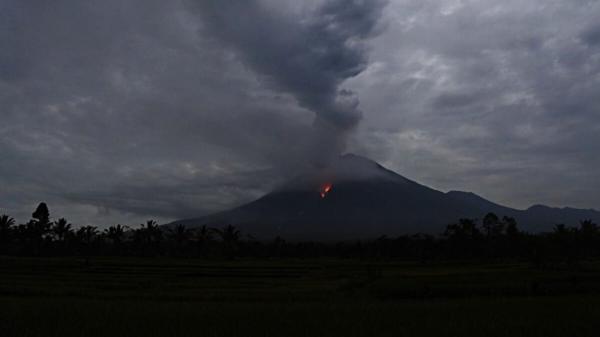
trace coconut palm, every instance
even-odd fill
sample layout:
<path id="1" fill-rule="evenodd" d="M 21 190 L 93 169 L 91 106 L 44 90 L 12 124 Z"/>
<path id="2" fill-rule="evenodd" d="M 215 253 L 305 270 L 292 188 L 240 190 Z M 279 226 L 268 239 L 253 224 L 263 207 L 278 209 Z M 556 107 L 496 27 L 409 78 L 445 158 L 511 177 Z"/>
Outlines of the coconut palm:
<path id="1" fill-rule="evenodd" d="M 60 218 L 52 223 L 49 230 L 50 234 L 49 238 L 54 240 L 53 244 L 58 252 L 62 254 L 66 252 L 67 241 L 75 235 L 72 229 L 72 225 L 64 218 Z"/>
<path id="2" fill-rule="evenodd" d="M 212 230 L 217 233 L 219 235 L 223 242 L 229 243 L 233 243 L 238 242 L 241 236 L 241 232 L 231 225 L 228 225 L 222 229 L 218 229 L 216 228 Z"/>
<path id="3" fill-rule="evenodd" d="M 183 244 L 189 240 L 191 232 L 189 229 L 187 229 L 185 225 L 180 224 L 176 224 L 176 225 L 168 230 L 169 234 L 169 238 L 173 240 L 179 246 L 183 245 Z"/>
<path id="4" fill-rule="evenodd" d="M 11 236 L 15 222 L 14 218 L 10 217 L 7 215 L 3 215 L 1 216 L 0 217 L 0 252 L 5 250 L 5 246 L 12 240 Z"/>
<path id="5" fill-rule="evenodd" d="M 79 243 L 82 247 L 82 252 L 85 258 L 85 265 L 88 266 L 90 265 L 90 255 L 92 251 L 92 246 L 96 239 L 98 234 L 98 229 L 94 226 L 83 226 L 78 229 L 75 234 L 75 238 L 77 239 Z"/>
<path id="6" fill-rule="evenodd" d="M 135 230 L 134 235 L 134 240 L 135 242 L 141 250 L 142 254 L 146 255 L 146 254 L 150 253 L 155 254 L 159 252 L 160 248 L 160 243 L 163 238 L 163 233 L 159 226 L 157 222 L 153 220 L 148 220 L 145 224 L 141 224 L 139 229 Z"/>
<path id="7" fill-rule="evenodd" d="M 194 232 L 193 239 L 195 243 L 198 250 L 198 253 L 202 255 L 202 254 L 206 253 L 206 249 L 208 245 L 213 239 L 212 235 L 213 231 L 209 229 L 206 225 L 201 226 L 203 227 L 197 228 Z"/>
<path id="8" fill-rule="evenodd" d="M 76 232 L 76 236 L 80 243 L 81 243 L 88 247 L 93 243 L 96 238 L 98 234 L 98 230 L 97 227 L 93 226 L 84 226 L 79 228 Z"/>
<path id="9" fill-rule="evenodd" d="M 109 240 L 112 245 L 111 248 L 113 253 L 120 254 L 122 253 L 122 244 L 125 238 L 126 230 L 127 232 L 127 227 L 120 224 L 118 224 L 109 227 L 103 231 L 103 237 Z"/>
<path id="10" fill-rule="evenodd" d="M 580 221 L 580 231 L 583 235 L 588 237 L 592 237 L 598 234 L 599 230 L 598 225 L 593 222 L 594 221 L 587 219 L 589 220 L 586 220 Z"/>
<path id="11" fill-rule="evenodd" d="M 104 235 L 110 240 L 111 240 L 114 245 L 120 245 L 122 242 L 124 238 L 127 227 L 119 224 L 112 226 L 104 230 Z"/>
<path id="12" fill-rule="evenodd" d="M 0 242 L 2 242 L 9 241 L 10 237 L 10 233 L 15 223 L 15 219 L 9 216 L 4 214 L 5 215 L 0 216 Z"/>
<path id="13" fill-rule="evenodd" d="M 598 225 L 589 219 L 580 221 L 580 227 L 578 232 L 580 249 L 583 256 L 588 257 L 595 254 L 598 250 L 598 246 L 599 230 Z"/>
<path id="14" fill-rule="evenodd" d="M 229 225 L 221 229 L 214 228 L 213 230 L 221 239 L 223 243 L 226 256 L 229 258 L 233 258 L 234 254 L 236 250 L 241 236 L 241 232 L 231 225 Z"/>
<path id="15" fill-rule="evenodd" d="M 55 239 L 60 242 L 64 242 L 73 232 L 72 229 L 72 225 L 64 218 L 60 218 L 52 224 L 51 231 Z"/>
<path id="16" fill-rule="evenodd" d="M 146 223 L 145 229 L 142 224 L 142 226 L 145 230 L 146 238 L 149 242 L 155 243 L 159 243 L 163 238 L 163 233 L 159 226 L 157 222 L 153 220 L 148 220 Z"/>
<path id="17" fill-rule="evenodd" d="M 177 224 L 171 228 L 167 229 L 168 238 L 175 243 L 175 253 L 178 254 L 182 253 L 184 248 L 185 248 L 187 243 L 190 239 L 191 234 L 191 230 L 187 229 L 185 225 Z"/>
<path id="18" fill-rule="evenodd" d="M 191 230 L 187 229 L 185 225 L 179 224 L 177 224 L 173 227 L 168 229 L 168 234 L 169 238 L 176 242 L 177 244 L 181 244 L 185 242 L 189 239 L 190 231 Z"/>

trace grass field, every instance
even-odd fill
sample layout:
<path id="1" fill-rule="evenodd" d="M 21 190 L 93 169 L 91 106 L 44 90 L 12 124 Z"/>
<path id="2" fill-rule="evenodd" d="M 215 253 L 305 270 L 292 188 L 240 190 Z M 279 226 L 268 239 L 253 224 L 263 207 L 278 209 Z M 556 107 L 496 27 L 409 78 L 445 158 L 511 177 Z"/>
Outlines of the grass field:
<path id="1" fill-rule="evenodd" d="M 600 325 L 600 263 L 589 263 L 573 268 L 534 269 L 525 263 L 443 263 L 423 265 L 415 262 L 318 259 L 314 260 L 255 260 L 215 261 L 176 259 L 94 258 L 88 264 L 78 258 L 0 258 L 0 336 L 7 336 L 265 336 L 597 336 Z"/>

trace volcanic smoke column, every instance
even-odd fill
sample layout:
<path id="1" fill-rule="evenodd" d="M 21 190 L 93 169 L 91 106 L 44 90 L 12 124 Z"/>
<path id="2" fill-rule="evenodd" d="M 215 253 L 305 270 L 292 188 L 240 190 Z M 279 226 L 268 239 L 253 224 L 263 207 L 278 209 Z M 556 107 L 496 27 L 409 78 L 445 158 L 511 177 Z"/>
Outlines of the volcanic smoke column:
<path id="1" fill-rule="evenodd" d="M 236 51 L 243 61 L 266 80 L 274 89 L 292 94 L 301 106 L 315 112 L 316 116 L 314 124 L 318 135 L 316 140 L 322 159 L 339 153 L 343 150 L 347 133 L 355 127 L 362 117 L 357 96 L 354 92 L 339 87 L 344 80 L 360 74 L 367 65 L 366 51 L 362 42 L 373 34 L 385 3 L 383 0 L 327 0 L 309 17 L 294 17 L 284 15 L 259 0 L 196 0 L 202 19 L 202 29 Z"/>

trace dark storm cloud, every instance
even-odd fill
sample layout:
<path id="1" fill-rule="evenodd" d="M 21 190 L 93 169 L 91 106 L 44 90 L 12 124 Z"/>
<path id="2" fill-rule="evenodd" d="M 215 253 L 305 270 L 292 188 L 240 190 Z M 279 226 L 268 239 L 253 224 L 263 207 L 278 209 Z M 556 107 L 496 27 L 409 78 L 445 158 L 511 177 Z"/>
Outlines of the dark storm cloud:
<path id="1" fill-rule="evenodd" d="M 8 212 L 24 222 L 41 199 L 48 202 L 53 214 L 67 216 L 77 223 L 135 223 L 151 216 L 166 220 L 224 209 L 257 197 L 305 166 L 316 143 L 335 143 L 336 139 L 321 139 L 315 129 L 320 120 L 342 128 L 355 125 L 365 111 L 348 150 L 372 157 L 409 177 L 444 190 L 455 189 L 470 190 L 512 206 L 526 207 L 534 203 L 600 208 L 598 145 L 600 141 L 600 60 L 597 35 L 600 2 L 588 1 L 392 1 L 383 8 L 380 1 L 160 1 L 156 0 L 56 1 L 0 1 L 0 213 Z M 316 122 L 308 109 L 321 116 Z"/>
<path id="2" fill-rule="evenodd" d="M 51 3 L 11 1 L 3 3 L 3 15 L 12 19 L 2 22 L 0 45 L 2 52 L 0 91 L 3 122 L 0 126 L 0 150 L 4 158 L 0 164 L 1 208 L 25 221 L 37 201 L 46 200 L 57 214 L 71 215 L 75 221 L 100 223 L 151 216 L 173 217 L 177 214 L 188 215 L 191 208 L 203 214 L 257 196 L 256 185 L 264 192 L 281 177 L 281 171 L 291 171 L 304 155 L 306 144 L 302 136 L 308 133 L 311 121 L 290 99 L 262 88 L 256 81 L 254 75 L 246 70 L 226 51 L 216 48 L 209 39 L 198 34 L 199 18 L 180 2 L 144 1 L 105 1 L 98 3 L 59 1 Z M 266 168 L 272 171 L 267 181 L 262 173 Z M 120 212 L 106 212 L 107 208 Z"/>
<path id="3" fill-rule="evenodd" d="M 589 48 L 600 7 L 598 2 L 581 1 L 577 3 L 532 1 L 527 3 L 511 1 L 494 4 L 490 2 L 427 1 L 423 2 L 393 2 L 385 19 L 394 22 L 383 36 L 375 41 L 372 56 L 373 66 L 357 79 L 353 88 L 361 94 L 364 111 L 378 111 L 378 116 L 366 115 L 363 137 L 371 137 L 372 144 L 367 144 L 365 150 L 408 175 L 438 188 L 470 190 L 512 206 L 522 207 L 541 202 L 561 206 L 598 207 L 600 200 L 595 192 L 600 176 L 592 168 L 599 164 L 594 144 L 600 143 L 599 82 L 600 64 L 597 49 Z M 403 42 L 392 46 L 393 40 Z"/>
<path id="4" fill-rule="evenodd" d="M 463 108 L 475 103 L 483 99 L 482 95 L 478 93 L 443 93 L 436 97 L 433 103 L 435 108 L 443 109 L 450 108 Z"/>
<path id="5" fill-rule="evenodd" d="M 338 133 L 354 127 L 361 118 L 361 112 L 358 108 L 358 99 L 352 91 L 340 88 L 340 84 L 345 80 L 359 74 L 367 66 L 367 57 L 361 41 L 371 35 L 378 21 L 384 1 L 342 0 L 329 0 L 308 17 L 299 20 L 292 16 L 281 13 L 257 0 L 251 1 L 198 1 L 197 6 L 203 19 L 203 26 L 210 36 L 214 36 L 239 52 L 241 58 L 263 77 L 264 81 L 276 89 L 291 93 L 298 101 L 301 106 L 313 111 L 317 114 L 317 127 L 328 127 L 322 132 L 331 133 Z M 318 145 L 321 150 L 333 144 L 322 143 Z M 334 139 L 321 139 L 325 142 L 339 142 Z M 342 144 L 334 144 L 334 150 Z"/>
<path id="6" fill-rule="evenodd" d="M 599 46 L 600 44 L 600 24 L 597 24 L 585 30 L 581 36 L 584 42 L 591 46 Z"/>

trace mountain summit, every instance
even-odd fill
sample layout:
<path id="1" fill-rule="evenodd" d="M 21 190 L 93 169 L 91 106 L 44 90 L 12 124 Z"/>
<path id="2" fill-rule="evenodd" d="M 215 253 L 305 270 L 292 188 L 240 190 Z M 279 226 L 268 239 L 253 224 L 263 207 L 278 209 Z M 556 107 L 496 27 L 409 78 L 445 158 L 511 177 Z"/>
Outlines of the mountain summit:
<path id="1" fill-rule="evenodd" d="M 229 224 L 237 225 L 243 232 L 261 239 L 268 239 L 280 236 L 285 238 L 298 239 L 342 240 L 414 233 L 441 233 L 446 225 L 464 217 L 481 218 L 488 212 L 515 217 L 522 228 L 535 231 L 549 229 L 556 223 L 574 224 L 583 219 L 600 220 L 600 212 L 567 208 L 561 209 L 539 206 L 523 210 L 517 210 L 499 205 L 472 193 L 456 191 L 446 193 L 438 191 L 408 179 L 364 157 L 348 154 L 337 158 L 327 165 L 291 180 L 272 192 L 250 203 L 230 210 L 199 218 L 173 222 L 192 227 L 201 225 L 218 226 Z"/>
<path id="2" fill-rule="evenodd" d="M 287 182 L 277 190 L 309 190 L 326 183 L 335 184 L 351 182 L 370 181 L 388 182 L 392 183 L 397 182 L 409 182 L 411 181 L 398 174 L 385 168 L 379 164 L 369 159 L 352 154 L 346 154 L 336 158 L 325 165 L 316 168 Z"/>

